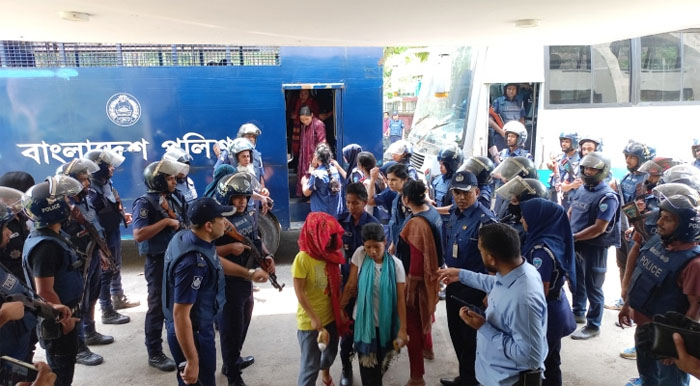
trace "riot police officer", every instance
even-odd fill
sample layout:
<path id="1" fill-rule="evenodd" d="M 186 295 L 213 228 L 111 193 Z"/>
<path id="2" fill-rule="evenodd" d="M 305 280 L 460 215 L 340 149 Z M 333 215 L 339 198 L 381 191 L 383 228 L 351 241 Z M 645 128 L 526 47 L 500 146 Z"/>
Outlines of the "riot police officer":
<path id="1" fill-rule="evenodd" d="M 694 161 L 694 165 L 695 167 L 700 169 L 700 139 L 694 139 L 691 148 L 692 153 Z"/>
<path id="2" fill-rule="evenodd" d="M 550 181 L 550 200 L 558 203 L 568 210 L 569 204 L 568 196 L 570 191 L 576 187 L 572 184 L 577 176 L 578 163 L 580 160 L 580 155 L 577 151 L 578 143 L 578 134 L 575 132 L 562 132 L 559 137 L 560 144 L 562 151 L 561 155 L 547 163 L 547 167 L 553 171 Z"/>
<path id="3" fill-rule="evenodd" d="M 384 159 L 389 158 L 394 161 L 407 167 L 408 176 L 413 180 L 418 180 L 418 175 L 416 169 L 412 166 L 410 161 L 413 153 L 413 146 L 409 141 L 400 139 L 389 146 L 385 152 Z"/>
<path id="4" fill-rule="evenodd" d="M 82 184 L 83 190 L 75 196 L 70 196 L 69 201 L 73 209 L 78 211 L 75 215 L 71 215 L 68 221 L 63 224 L 63 229 L 69 236 L 78 253 L 84 260 L 83 274 L 85 282 L 81 306 L 83 311 L 81 323 L 78 327 L 79 343 L 79 348 L 77 356 L 77 363 L 90 366 L 97 365 L 103 362 L 103 358 L 99 355 L 92 352 L 86 345 L 101 345 L 114 343 L 113 337 L 100 334 L 95 328 L 94 316 L 95 308 L 100 292 L 101 266 L 107 266 L 106 262 L 102 263 L 101 259 L 107 259 L 106 255 L 102 257 L 97 243 L 104 241 L 104 234 L 94 207 L 87 200 L 88 190 L 90 183 L 90 174 L 99 170 L 98 166 L 88 159 L 75 159 L 70 162 L 60 166 L 57 171 L 57 175 L 66 175 L 76 179 Z M 113 324 L 123 324 L 131 321 L 128 316 L 117 314 Z M 94 235 L 90 233 L 91 229 L 98 233 Z"/>
<path id="5" fill-rule="evenodd" d="M 607 258 L 607 249 L 612 246 L 620 247 L 620 197 L 604 181 L 610 170 L 610 161 L 600 153 L 594 152 L 585 156 L 580 163 L 580 173 L 584 185 L 575 191 L 569 211 L 577 258 L 577 280 L 573 303 L 574 314 L 577 322 L 588 322 L 584 327 L 572 335 L 572 339 L 588 339 L 598 335 L 603 314 L 604 295 L 602 288 L 605 277 Z M 587 298 L 591 306 L 584 318 Z"/>
<path id="6" fill-rule="evenodd" d="M 23 201 L 24 211 L 33 222 L 35 228 L 30 234 L 24 245 L 23 256 L 23 266 L 28 283 L 33 281 L 37 293 L 48 302 L 55 304 L 62 304 L 75 311 L 72 317 L 62 322 L 62 335 L 51 340 L 45 336 L 38 336 L 46 352 L 47 362 L 57 377 L 55 385 L 68 385 L 72 383 L 78 348 L 78 337 L 75 325 L 79 320 L 79 310 L 83 289 L 83 278 L 79 270 L 81 263 L 72 244 L 65 233 L 61 231 L 61 224 L 70 217 L 70 207 L 66 198 L 80 193 L 83 189 L 81 183 L 67 175 L 48 177 L 46 181 L 35 185 L 26 192 Z"/>
<path id="7" fill-rule="evenodd" d="M 508 203 L 506 211 L 498 221 L 507 224 L 514 228 L 518 233 L 521 242 L 521 246 L 524 246 L 527 235 L 521 221 L 522 216 L 520 204 L 525 201 L 535 198 L 547 198 L 547 191 L 545 185 L 537 179 L 529 178 L 522 179 L 519 175 L 515 177 L 496 190 L 496 194 L 503 200 Z"/>
<path id="8" fill-rule="evenodd" d="M 588 154 L 592 152 L 603 152 L 603 143 L 601 138 L 595 136 L 589 135 L 582 135 L 579 139 L 578 143 L 579 153 L 580 158 L 582 158 Z"/>
<path id="9" fill-rule="evenodd" d="M 458 171 L 469 171 L 474 174 L 477 178 L 479 190 L 479 194 L 478 201 L 485 207 L 490 210 L 491 209 L 492 191 L 493 193 L 492 184 L 492 178 L 491 174 L 494 169 L 494 165 L 490 158 L 480 156 L 472 156 L 465 161 Z"/>
<path id="10" fill-rule="evenodd" d="M 216 241 L 216 249 L 219 256 L 238 267 L 245 267 L 246 275 L 226 275 L 226 303 L 219 316 L 219 326 L 223 363 L 222 373 L 227 376 L 230 385 L 243 386 L 242 370 L 254 363 L 253 356 L 241 357 L 241 352 L 252 316 L 254 303 L 251 276 L 260 275 L 266 281 L 267 275 L 259 271 L 251 253 L 255 252 L 260 253 L 269 265 L 266 272 L 274 274 L 274 261 L 263 245 L 255 218 L 254 210 L 250 212 L 248 203 L 255 189 L 260 188 L 253 173 L 239 172 L 223 178 L 217 186 L 215 196 L 216 201 L 223 205 L 232 205 L 235 210 L 227 216 L 237 233 L 252 241 L 253 246 L 247 245 L 234 238 L 232 234 L 227 233 Z M 258 251 L 250 251 L 254 247 Z"/>
<path id="11" fill-rule="evenodd" d="M 439 163 L 441 175 L 434 177 L 430 182 L 434 191 L 434 198 L 437 207 L 447 207 L 452 205 L 452 198 L 449 193 L 449 189 L 453 176 L 459 168 L 463 160 L 463 156 L 461 150 L 456 144 L 451 144 L 451 145 L 440 150 L 437 156 L 437 159 Z M 447 220 L 444 215 L 442 219 Z"/>
<path id="12" fill-rule="evenodd" d="M 532 156 L 524 147 L 525 143 L 527 140 L 528 134 L 524 124 L 516 120 L 507 122 L 503 127 L 506 135 L 506 143 L 507 147 L 501 150 L 499 154 L 499 163 L 510 157 L 516 157 L 521 156 L 532 160 Z"/>
<path id="13" fill-rule="evenodd" d="M 633 201 L 639 197 L 644 197 L 646 193 L 646 189 L 644 184 L 647 178 L 647 174 L 639 171 L 640 166 L 645 162 L 652 159 L 655 155 L 655 150 L 642 143 L 634 141 L 630 141 L 625 147 L 623 151 L 626 161 L 628 172 L 619 183 L 615 181 L 611 183 L 611 187 L 616 190 L 622 199 L 620 206 L 624 205 Z M 630 246 L 626 237 L 621 237 L 621 247 L 616 249 L 616 257 L 621 283 L 623 279 Z M 621 224 L 620 228 L 623 236 L 629 227 L 626 216 L 621 217 Z M 623 306 L 623 301 L 620 297 L 614 304 L 605 307 L 618 310 Z"/>
<path id="14" fill-rule="evenodd" d="M 177 230 L 185 228 L 187 224 L 186 210 L 187 204 L 184 199 L 176 190 L 176 175 L 181 174 L 187 175 L 189 167 L 185 164 L 169 159 L 164 159 L 148 165 L 144 171 L 144 180 L 148 192 L 134 201 L 133 210 L 135 214 L 133 236 L 138 245 L 139 254 L 147 256 L 144 271 L 148 289 L 148 309 L 145 320 L 145 341 L 149 358 L 149 365 L 164 371 L 175 371 L 175 363 L 163 353 L 161 338 L 164 318 L 162 308 L 162 285 L 164 264 L 163 259 L 168 243 Z"/>
<path id="15" fill-rule="evenodd" d="M 637 351 L 637 367 L 643 384 L 684 385 L 689 384 L 689 376 L 674 365 L 667 365 L 660 362 L 650 350 L 651 344 L 645 340 L 651 319 L 654 315 L 673 311 L 684 314 L 694 320 L 697 316 L 697 300 L 700 295 L 697 285 L 697 276 L 700 271 L 700 247 L 696 243 L 700 234 L 700 198 L 696 192 L 690 192 L 681 186 L 677 189 L 666 189 L 659 195 L 661 186 L 653 190 L 659 199 L 660 216 L 657 222 L 657 233 L 642 247 L 638 261 L 635 267 L 626 301 L 618 316 L 620 324 L 630 326 L 632 318 L 636 322 L 635 343 Z"/>
<path id="16" fill-rule="evenodd" d="M 189 203 L 195 200 L 198 196 L 194 183 L 188 175 L 181 174 L 176 176 L 177 184 L 176 188 L 185 199 Z M 175 147 L 171 147 L 163 154 L 163 159 L 168 158 L 184 164 L 190 165 L 193 159 L 191 155 L 180 148 Z"/>
<path id="17" fill-rule="evenodd" d="M 187 362 L 183 370 L 177 374 L 178 385 L 195 384 L 199 381 L 201 385 L 215 386 L 216 355 L 215 338 L 213 325 L 215 317 L 225 302 L 225 285 L 223 268 L 217 256 L 214 241 L 223 235 L 228 224 L 224 217 L 233 213 L 234 208 L 230 206 L 221 206 L 212 198 L 205 197 L 194 201 L 189 208 L 188 215 L 192 223 L 192 229 L 178 231 L 168 245 L 164 259 L 164 282 L 163 311 L 165 316 L 169 347 L 177 363 Z"/>
<path id="18" fill-rule="evenodd" d="M 516 176 L 520 176 L 522 178 L 527 178 L 538 179 L 537 169 L 531 159 L 520 156 L 507 158 L 499 164 L 491 173 L 493 178 L 496 179 L 496 187 L 500 187 L 504 183 L 508 182 Z M 496 198 L 493 211 L 497 218 L 501 218 L 506 214 L 509 200 L 505 199 L 496 194 Z"/>
<path id="19" fill-rule="evenodd" d="M 456 173 L 452 180 L 451 191 L 454 197 L 455 204 L 450 211 L 450 218 L 446 228 L 446 247 L 444 251 L 444 263 L 449 267 L 460 268 L 482 273 L 486 272 L 481 256 L 477 246 L 478 232 L 480 226 L 497 221 L 491 211 L 476 200 L 479 195 L 478 181 L 475 175 L 467 170 Z M 476 345 L 476 331 L 463 322 L 459 315 L 459 311 L 463 304 L 455 300 L 454 296 L 472 304 L 482 305 L 485 293 L 457 282 L 448 285 L 446 289 L 446 307 L 448 326 L 451 338 L 459 363 L 459 375 L 455 378 L 443 378 L 439 381 L 444 385 L 467 385 L 478 384 L 475 375 Z"/>
<path id="20" fill-rule="evenodd" d="M 237 136 L 240 138 L 245 138 L 249 140 L 252 144 L 254 148 L 252 152 L 253 164 L 255 168 L 255 174 L 258 178 L 261 184 L 261 188 L 265 188 L 264 173 L 264 166 L 261 153 L 256 148 L 257 143 L 257 139 L 262 133 L 259 127 L 252 123 L 245 123 L 239 127 Z"/>
<path id="21" fill-rule="evenodd" d="M 120 318 L 116 310 L 140 306 L 140 301 L 130 301 L 124 293 L 121 278 L 122 255 L 121 248 L 121 232 L 120 227 L 122 222 L 126 228 L 131 222 L 131 213 L 125 212 L 119 195 L 112 182 L 114 171 L 125 161 L 124 157 L 110 150 L 102 149 L 88 152 L 84 157 L 98 164 L 99 170 L 93 173 L 88 198 L 89 202 L 96 209 L 99 222 L 103 229 L 106 241 L 115 264 L 116 270 L 107 269 L 102 272 L 100 296 L 100 307 L 102 311 L 102 324 L 112 324 Z"/>
<path id="22" fill-rule="evenodd" d="M 10 240 L 4 248 L 0 248 L 0 262 L 16 277 L 23 281 L 25 280 L 22 265 L 22 252 L 24 243 L 30 232 L 27 225 L 28 219 L 22 211 L 21 199 L 24 192 L 35 184 L 34 180 L 31 175 L 25 172 L 8 172 L 0 177 L 0 198 L 7 206 L 11 208 L 14 214 L 14 218 L 9 221 L 7 225 L 11 232 Z"/>

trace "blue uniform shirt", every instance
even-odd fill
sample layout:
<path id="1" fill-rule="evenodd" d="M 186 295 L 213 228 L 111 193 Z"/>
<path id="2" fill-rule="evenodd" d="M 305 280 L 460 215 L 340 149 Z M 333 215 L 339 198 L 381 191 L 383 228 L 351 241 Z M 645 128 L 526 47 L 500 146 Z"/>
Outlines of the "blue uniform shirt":
<path id="1" fill-rule="evenodd" d="M 533 159 L 531 154 L 526 150 L 520 147 L 516 148 L 514 151 L 510 151 L 510 148 L 506 147 L 500 151 L 499 156 L 501 161 L 505 160 L 507 158 L 520 156 L 525 157 L 531 160 Z"/>
<path id="2" fill-rule="evenodd" d="M 700 159 L 696 159 L 693 165 L 697 168 L 699 168 L 700 170 Z"/>
<path id="3" fill-rule="evenodd" d="M 392 208 L 392 204 L 394 200 L 398 193 L 390 190 L 387 186 L 381 193 L 375 194 L 374 199 L 376 206 L 382 206 L 390 215 Z"/>
<path id="4" fill-rule="evenodd" d="M 308 182 L 308 186 L 312 191 L 310 198 L 311 211 L 314 212 L 318 211 L 327 213 L 337 218 L 338 215 L 342 208 L 342 196 L 340 192 L 332 193 L 330 187 L 331 177 L 330 179 L 325 166 L 319 166 L 311 175 Z M 340 184 L 342 184 L 340 176 L 336 169 L 332 167 L 331 174 Z"/>
<path id="5" fill-rule="evenodd" d="M 499 273 L 490 275 L 461 270 L 459 276 L 460 282 L 465 285 L 486 292 L 489 300 L 486 312 L 486 322 L 477 330 L 476 378 L 484 385 L 496 385 L 511 386 L 518 382 L 520 372 L 544 367 L 543 363 L 548 353 L 548 345 L 546 340 L 547 326 L 547 307 L 540 275 L 534 267 L 525 262 L 504 276 Z"/>
<path id="6" fill-rule="evenodd" d="M 449 267 L 455 267 L 470 270 L 476 272 L 486 272 L 483 263 L 478 247 L 478 232 L 481 225 L 491 223 L 497 221 L 490 210 L 487 209 L 477 201 L 471 206 L 462 211 L 459 210 L 456 205 L 451 208 L 449 221 L 446 227 L 444 250 L 444 262 Z"/>
<path id="7" fill-rule="evenodd" d="M 389 135 L 394 136 L 401 136 L 403 135 L 404 123 L 402 120 L 395 120 L 391 119 L 389 122 Z"/>
<path id="8" fill-rule="evenodd" d="M 173 296 L 174 303 L 183 304 L 193 304 L 197 302 L 199 288 L 206 288 L 214 278 L 213 278 L 208 266 L 202 257 L 198 253 L 193 251 L 188 253 L 181 258 L 174 268 L 174 298 Z M 199 244 L 205 248 L 209 248 L 209 243 L 196 237 L 191 231 L 187 236 L 192 243 Z"/>
<path id="9" fill-rule="evenodd" d="M 389 223 L 390 234 L 388 240 L 396 246 L 398 246 L 399 235 L 407 218 L 408 218 L 410 213 L 409 209 L 405 207 L 401 201 L 401 195 L 397 194 L 392 202 L 391 211 L 391 217 Z"/>
<path id="10" fill-rule="evenodd" d="M 364 225 L 370 223 L 379 223 L 379 221 L 373 216 L 364 211 L 356 225 L 352 216 L 348 211 L 339 216 L 338 221 L 345 231 L 342 238 L 344 254 L 347 262 L 340 267 L 343 275 L 343 282 L 346 282 L 349 275 L 349 269 L 352 256 L 355 251 L 358 247 L 363 245 L 361 230 Z"/>

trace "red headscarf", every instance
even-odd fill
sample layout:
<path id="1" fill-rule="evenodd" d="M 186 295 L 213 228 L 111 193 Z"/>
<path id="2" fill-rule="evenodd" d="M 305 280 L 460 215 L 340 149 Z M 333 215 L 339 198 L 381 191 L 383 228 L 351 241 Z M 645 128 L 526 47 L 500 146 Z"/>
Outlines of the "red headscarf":
<path id="1" fill-rule="evenodd" d="M 339 265 L 345 263 L 345 259 L 341 250 L 344 230 L 334 217 L 324 212 L 312 212 L 306 219 L 300 234 L 298 241 L 299 248 L 311 256 L 312 258 L 326 262 L 326 274 L 330 291 L 331 299 L 338 335 L 341 336 L 350 331 L 348 326 L 341 317 L 340 300 L 341 273 Z M 329 244 L 333 241 L 332 245 Z"/>

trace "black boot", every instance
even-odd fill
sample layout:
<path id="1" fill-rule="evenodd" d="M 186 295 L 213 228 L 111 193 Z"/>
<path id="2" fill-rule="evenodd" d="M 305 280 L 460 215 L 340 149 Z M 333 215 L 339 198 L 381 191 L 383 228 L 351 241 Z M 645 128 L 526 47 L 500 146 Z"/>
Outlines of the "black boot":
<path id="1" fill-rule="evenodd" d="M 353 375 L 352 365 L 353 364 L 349 363 L 347 364 L 343 364 L 341 378 L 340 382 L 340 386 L 350 386 L 352 385 Z"/>
<path id="2" fill-rule="evenodd" d="M 174 371 L 176 368 L 174 360 L 166 356 L 164 353 L 161 352 L 149 357 L 148 361 L 149 365 L 163 371 L 167 372 Z"/>

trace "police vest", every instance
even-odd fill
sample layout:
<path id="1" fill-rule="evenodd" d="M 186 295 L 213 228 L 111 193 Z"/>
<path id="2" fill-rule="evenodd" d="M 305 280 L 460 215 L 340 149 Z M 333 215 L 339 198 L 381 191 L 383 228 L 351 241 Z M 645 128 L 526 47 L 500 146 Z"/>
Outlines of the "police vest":
<path id="1" fill-rule="evenodd" d="M 20 341 L 21 335 L 29 333 L 34 329 L 37 324 L 37 318 L 32 312 L 25 312 L 24 316 L 21 320 L 9 322 L 0 328 L 0 355 L 6 355 L 17 350 L 16 346 Z M 34 294 L 30 289 L 25 286 L 23 282 L 4 267 L 0 266 L 0 297 L 4 298 L 11 295 L 21 294 L 29 298 L 35 298 Z"/>
<path id="2" fill-rule="evenodd" d="M 102 184 L 94 178 L 89 190 L 93 207 L 97 207 L 96 202 L 101 201 L 100 209 L 97 213 L 100 223 L 106 230 L 112 231 L 118 229 L 123 220 L 121 212 L 119 211 L 118 204 L 111 182 L 108 180 L 103 184 Z"/>
<path id="3" fill-rule="evenodd" d="M 400 136 L 402 135 L 403 127 L 404 126 L 403 121 L 399 120 L 395 120 L 391 119 L 389 125 L 390 133 L 388 133 L 392 136 Z"/>
<path id="4" fill-rule="evenodd" d="M 138 249 L 140 255 L 151 255 L 162 254 L 166 251 L 169 242 L 175 233 L 171 226 L 166 226 L 157 234 L 151 238 L 137 243 Z M 161 193 L 156 192 L 152 193 L 147 193 L 136 200 L 145 199 L 155 214 L 155 219 L 153 224 L 168 216 L 159 204 Z M 180 204 L 176 203 L 176 198 L 181 198 L 174 194 L 167 195 L 170 208 L 174 211 L 178 218 L 183 224 L 186 223 L 183 215 L 184 201 L 177 200 Z"/>
<path id="5" fill-rule="evenodd" d="M 660 235 L 656 235 L 647 242 L 640 252 L 633 274 L 628 294 L 630 306 L 634 309 L 650 317 L 670 311 L 685 313 L 689 306 L 687 296 L 683 294 L 682 288 L 678 284 L 678 279 L 682 271 L 689 262 L 700 255 L 700 245 L 684 251 L 670 251 L 663 247 Z"/>
<path id="6" fill-rule="evenodd" d="M 204 285 L 199 288 L 196 302 L 193 306 L 190 316 L 194 328 L 197 329 L 201 326 L 211 326 L 217 313 L 221 310 L 225 302 L 225 285 L 223 269 L 218 259 L 215 246 L 205 247 L 188 241 L 190 230 L 182 230 L 177 233 L 170 242 L 166 251 L 164 261 L 163 296 L 162 301 L 164 317 L 168 320 L 173 322 L 174 284 L 174 270 L 181 258 L 194 251 L 198 257 L 198 264 L 206 264 L 209 269 L 208 276 L 201 279 Z"/>
<path id="7" fill-rule="evenodd" d="M 603 188 L 592 192 L 584 187 L 578 189 L 576 193 L 575 198 L 571 204 L 571 221 L 572 231 L 575 233 L 595 224 L 599 210 L 599 206 L 604 199 L 613 198 L 617 204 L 616 212 L 606 229 L 602 234 L 593 239 L 577 242 L 589 245 L 603 247 L 615 246 L 620 247 L 620 213 L 619 196 L 607 185 L 603 183 Z"/>
<path id="8" fill-rule="evenodd" d="M 189 183 L 189 178 L 187 177 L 181 182 L 177 182 L 176 186 L 176 190 L 181 194 L 185 201 L 189 203 L 197 198 L 193 192 L 192 187 Z"/>
<path id="9" fill-rule="evenodd" d="M 227 218 L 233 225 L 240 234 L 250 239 L 258 250 L 258 251 L 262 251 L 262 244 L 260 240 L 257 236 L 257 224 L 255 220 L 255 214 L 251 212 L 247 211 L 243 213 L 238 213 L 228 217 Z M 257 267 L 257 264 L 251 260 L 250 251 L 247 250 L 238 256 L 231 254 L 224 256 L 225 259 L 247 268 L 252 268 Z M 217 242 L 217 245 L 224 245 L 238 241 L 227 235 L 223 235 Z M 235 276 L 226 276 L 226 280 L 247 281 L 246 279 Z"/>
<path id="10" fill-rule="evenodd" d="M 59 235 L 48 229 L 39 229 L 31 232 L 25 243 L 23 251 L 23 266 L 28 284 L 32 282 L 32 277 L 31 268 L 29 262 L 29 258 L 36 246 L 43 242 L 50 242 L 56 244 L 60 247 L 56 252 L 55 258 L 60 260 L 60 265 L 54 276 L 54 289 L 62 303 L 70 308 L 75 307 L 81 300 L 83 289 L 83 279 L 78 267 L 79 263 L 79 259 L 74 248 L 64 236 L 66 234 Z"/>
<path id="11" fill-rule="evenodd" d="M 517 120 L 521 119 L 521 112 L 523 108 L 523 104 L 517 97 L 512 100 L 508 100 L 508 99 L 504 97 L 500 97 L 498 113 L 501 117 L 503 122 L 506 123 L 510 121 Z"/>
<path id="12" fill-rule="evenodd" d="M 86 227 L 74 219 L 71 219 L 62 225 L 62 231 L 69 235 L 71 242 L 79 254 L 86 257 L 88 253 L 96 253 L 95 242 L 86 231 Z M 100 236 L 104 238 L 103 230 L 100 224 L 95 210 L 85 198 L 82 202 L 78 202 L 71 200 L 72 204 L 79 210 L 85 219 L 95 227 Z"/>
<path id="13" fill-rule="evenodd" d="M 451 182 L 451 178 L 445 178 L 445 175 L 441 175 L 433 178 L 432 183 L 435 193 L 435 200 L 438 206 L 448 206 L 452 204 L 452 197 L 449 193 L 449 190 Z"/>
<path id="14" fill-rule="evenodd" d="M 644 182 L 646 180 L 647 174 L 643 173 L 638 174 L 628 173 L 622 180 L 620 183 L 620 188 L 622 195 L 623 203 L 627 203 L 635 199 L 639 195 L 645 193 Z"/>

